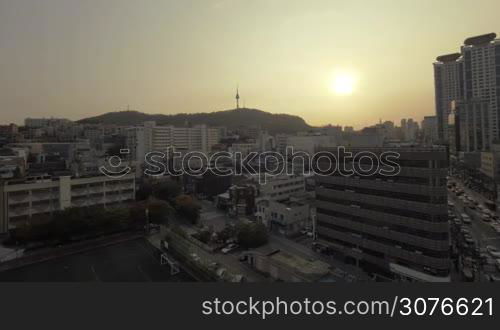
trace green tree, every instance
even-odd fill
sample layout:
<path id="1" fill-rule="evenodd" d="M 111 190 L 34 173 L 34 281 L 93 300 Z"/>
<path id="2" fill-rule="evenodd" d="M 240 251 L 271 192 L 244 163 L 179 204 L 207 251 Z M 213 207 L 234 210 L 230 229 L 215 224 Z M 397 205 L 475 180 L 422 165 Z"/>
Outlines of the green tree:
<path id="1" fill-rule="evenodd" d="M 151 223 L 160 224 L 168 224 L 168 216 L 172 214 L 174 211 L 170 204 L 162 200 L 152 199 L 147 203 L 147 207 L 149 211 L 149 219 Z"/>
<path id="2" fill-rule="evenodd" d="M 197 204 L 195 202 L 191 196 L 187 195 L 179 195 L 175 200 L 175 208 L 180 216 L 186 219 L 192 224 L 196 224 L 199 220 L 200 212 L 201 207 Z"/>
<path id="3" fill-rule="evenodd" d="M 253 223 L 243 223 L 237 226 L 237 235 L 238 241 L 243 247 L 248 248 L 255 248 L 265 244 L 268 242 L 268 234 L 267 229 L 262 222 L 257 222 Z"/>
<path id="4" fill-rule="evenodd" d="M 155 198 L 160 199 L 165 201 L 169 201 L 173 200 L 180 195 L 181 191 L 181 187 L 177 182 L 170 180 L 166 180 L 161 182 L 154 185 L 153 188 L 153 194 Z"/>

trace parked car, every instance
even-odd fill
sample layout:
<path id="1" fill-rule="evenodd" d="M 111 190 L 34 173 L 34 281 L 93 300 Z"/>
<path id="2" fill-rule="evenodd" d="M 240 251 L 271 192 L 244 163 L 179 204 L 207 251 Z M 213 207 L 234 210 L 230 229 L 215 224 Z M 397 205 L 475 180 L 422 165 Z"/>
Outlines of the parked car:
<path id="1" fill-rule="evenodd" d="M 463 223 L 466 224 L 471 224 L 471 220 L 469 216 L 467 214 L 463 213 L 461 215 Z"/>
<path id="2" fill-rule="evenodd" d="M 238 245 L 234 243 L 232 243 L 230 244 L 225 247 L 221 249 L 221 251 L 223 254 L 227 254 L 232 251 L 238 248 Z"/>
<path id="3" fill-rule="evenodd" d="M 491 245 L 487 245 L 489 246 L 486 246 L 486 249 L 491 256 L 495 258 L 500 258 L 500 253 L 499 249 Z"/>

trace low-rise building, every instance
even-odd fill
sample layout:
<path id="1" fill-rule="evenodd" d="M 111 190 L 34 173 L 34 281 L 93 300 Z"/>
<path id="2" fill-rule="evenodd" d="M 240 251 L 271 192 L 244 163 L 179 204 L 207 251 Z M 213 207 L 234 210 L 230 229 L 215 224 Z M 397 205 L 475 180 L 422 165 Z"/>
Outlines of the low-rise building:
<path id="1" fill-rule="evenodd" d="M 105 176 L 100 176 L 81 178 L 64 177 L 52 178 L 37 178 L 30 180 L 16 181 L 16 180 L 0 182 L 0 233 L 6 233 L 10 229 L 15 228 L 17 224 L 28 222 L 41 215 L 49 215 L 56 211 L 72 207 L 93 207 L 98 206 L 105 207 L 117 205 L 129 201 L 135 200 L 135 177 L 132 173 L 119 178 L 112 178 Z"/>
<path id="2" fill-rule="evenodd" d="M 258 219 L 262 220 L 265 225 L 273 232 L 285 236 L 292 236 L 296 235 L 307 226 L 310 218 L 310 209 L 309 204 L 288 199 L 284 201 L 260 200 L 257 204 L 257 210 L 256 214 Z"/>
<path id="3" fill-rule="evenodd" d="M 331 269 L 330 265 L 320 260 L 310 260 L 294 254 L 276 249 L 267 245 L 247 253 L 247 263 L 260 272 L 267 274 L 272 278 L 278 281 L 291 282 L 318 282 L 327 277 L 331 276 Z"/>

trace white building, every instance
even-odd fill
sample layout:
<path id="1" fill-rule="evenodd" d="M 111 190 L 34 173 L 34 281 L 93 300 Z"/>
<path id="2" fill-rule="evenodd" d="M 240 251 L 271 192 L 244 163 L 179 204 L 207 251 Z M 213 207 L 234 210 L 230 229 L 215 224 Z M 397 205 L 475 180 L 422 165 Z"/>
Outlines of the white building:
<path id="1" fill-rule="evenodd" d="M 262 220 L 265 225 L 273 232 L 285 236 L 292 236 L 297 234 L 309 225 L 310 213 L 310 208 L 308 204 L 287 199 L 283 201 L 261 200 L 257 203 L 257 211 L 256 215 L 259 220 Z"/>
<path id="2" fill-rule="evenodd" d="M 205 153 L 209 153 L 213 145 L 219 143 L 220 139 L 220 130 L 216 128 L 211 128 L 205 125 L 199 125 L 192 127 L 158 126 L 153 121 L 145 122 L 143 126 L 131 128 L 127 133 L 127 145 L 130 150 L 132 157 L 142 164 L 146 154 L 153 151 L 162 152 L 166 152 L 170 147 L 176 150 L 189 151 L 197 151 Z"/>
<path id="3" fill-rule="evenodd" d="M 113 178 L 102 176 L 83 178 L 60 177 L 54 180 L 49 178 L 21 182 L 11 181 L 4 181 L 0 186 L 0 233 L 4 233 L 13 228 L 18 224 L 28 221 L 37 215 L 49 215 L 55 211 L 61 210 L 71 207 L 83 207 L 96 206 L 107 207 L 135 200 L 135 177 L 132 173 L 119 178 Z"/>
<path id="4" fill-rule="evenodd" d="M 305 177 L 300 175 L 279 175 L 281 176 L 268 177 L 265 183 L 259 185 L 259 197 L 262 198 L 268 198 L 266 199 L 277 201 L 289 199 L 291 195 L 305 192 Z"/>

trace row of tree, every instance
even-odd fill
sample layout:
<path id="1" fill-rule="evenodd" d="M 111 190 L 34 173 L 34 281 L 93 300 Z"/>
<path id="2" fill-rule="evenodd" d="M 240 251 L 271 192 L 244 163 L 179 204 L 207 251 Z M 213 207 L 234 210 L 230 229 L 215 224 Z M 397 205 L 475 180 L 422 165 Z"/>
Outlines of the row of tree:
<path id="1" fill-rule="evenodd" d="M 250 222 L 240 223 L 235 226 L 227 226 L 220 231 L 215 233 L 210 230 L 203 230 L 194 235 L 194 237 L 206 244 L 214 243 L 219 244 L 223 244 L 231 239 L 236 239 L 239 244 L 244 248 L 255 248 L 263 245 L 268 242 L 268 233 L 267 229 L 263 223 L 259 221 L 260 222 Z"/>
<path id="2" fill-rule="evenodd" d="M 172 180 L 166 180 L 156 183 L 151 183 L 147 181 L 142 183 L 136 194 L 138 202 L 141 201 L 154 199 L 165 202 L 169 205 L 169 213 L 178 215 L 182 219 L 187 221 L 192 224 L 196 224 L 198 222 L 200 214 L 200 207 L 191 196 L 187 195 L 181 194 L 182 190 L 180 185 L 176 182 Z"/>

